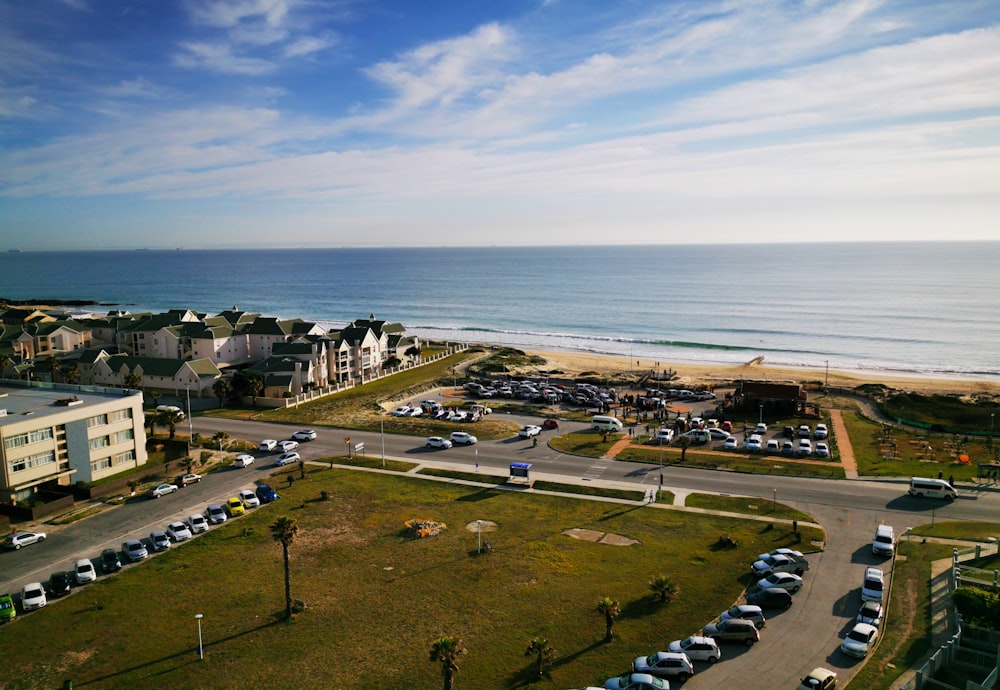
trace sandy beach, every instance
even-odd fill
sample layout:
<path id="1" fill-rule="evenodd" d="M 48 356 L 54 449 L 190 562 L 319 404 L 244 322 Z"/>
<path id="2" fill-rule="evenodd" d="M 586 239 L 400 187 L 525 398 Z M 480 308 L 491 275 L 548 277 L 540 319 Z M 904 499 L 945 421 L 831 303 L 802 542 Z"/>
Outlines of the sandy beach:
<path id="1" fill-rule="evenodd" d="M 853 388 L 866 383 L 877 383 L 898 389 L 927 394 L 937 393 L 970 395 L 975 394 L 1000 395 L 1000 382 L 987 380 L 944 378 L 914 375 L 910 376 L 882 371 L 863 372 L 818 368 L 795 368 L 773 367 L 757 360 L 740 365 L 685 364 L 628 358 L 620 356 L 545 350 L 530 350 L 529 353 L 544 358 L 547 363 L 541 368 L 547 370 L 558 369 L 569 375 L 578 375 L 587 371 L 605 374 L 628 372 L 646 372 L 655 368 L 659 371 L 673 369 L 677 374 L 678 382 L 684 385 L 711 384 L 734 381 L 738 379 L 828 383 L 831 388 Z"/>

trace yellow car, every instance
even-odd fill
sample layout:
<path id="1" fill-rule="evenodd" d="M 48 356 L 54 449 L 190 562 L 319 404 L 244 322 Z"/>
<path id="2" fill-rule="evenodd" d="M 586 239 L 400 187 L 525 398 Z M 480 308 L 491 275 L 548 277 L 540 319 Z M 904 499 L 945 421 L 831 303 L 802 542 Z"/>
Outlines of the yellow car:
<path id="1" fill-rule="evenodd" d="M 236 517 L 244 514 L 245 510 L 242 501 L 236 497 L 232 497 L 227 500 L 225 507 L 226 511 L 230 517 Z"/>

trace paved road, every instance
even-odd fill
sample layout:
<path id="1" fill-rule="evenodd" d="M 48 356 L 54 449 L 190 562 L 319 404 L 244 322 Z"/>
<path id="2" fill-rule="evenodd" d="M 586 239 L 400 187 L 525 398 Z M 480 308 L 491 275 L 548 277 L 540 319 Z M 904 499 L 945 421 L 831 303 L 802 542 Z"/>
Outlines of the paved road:
<path id="1" fill-rule="evenodd" d="M 765 500 L 776 499 L 814 515 L 827 531 L 826 550 L 813 556 L 805 587 L 790 610 L 768 621 L 760 643 L 751 649 L 725 645 L 723 662 L 702 671 L 687 686 L 693 689 L 723 686 L 726 680 L 749 690 L 790 686 L 817 664 L 841 670 L 843 678 L 859 665 L 836 652 L 841 638 L 856 612 L 864 566 L 885 563 L 872 557 L 870 543 L 875 525 L 883 520 L 895 526 L 898 535 L 908 526 L 936 519 L 995 519 L 1000 498 L 995 492 L 971 493 L 952 504 L 924 502 L 907 497 L 902 481 L 860 481 L 812 479 L 728 473 L 568 456 L 521 439 L 509 438 L 441 451 L 424 448 L 422 439 L 391 434 L 321 429 L 318 440 L 300 445 L 299 451 L 306 460 L 344 453 L 344 437 L 365 443 L 368 457 L 380 457 L 384 441 L 385 456 L 417 462 L 431 460 L 504 473 L 512 460 L 530 462 L 534 471 L 579 482 L 620 482 L 645 487 L 655 487 L 662 470 L 665 489 L 757 496 Z M 202 510 L 210 503 L 219 503 L 272 470 L 269 454 L 247 469 L 214 472 L 201 482 L 157 500 L 138 500 L 53 532 L 45 543 L 0 555 L 0 591 L 17 591 L 26 581 L 43 580 L 56 570 L 71 569 L 76 557 L 95 557 L 106 547 L 118 548 L 124 539 L 146 537 L 150 531 Z M 195 430 L 206 435 L 222 430 L 242 439 L 285 438 L 296 428 L 279 424 L 198 418 L 194 423 Z M 567 424 L 559 433 L 587 426 Z M 704 624 L 719 612 L 706 610 Z M 533 420 L 514 417 L 510 421 L 519 424 Z M 654 647 L 669 640 L 650 642 Z"/>

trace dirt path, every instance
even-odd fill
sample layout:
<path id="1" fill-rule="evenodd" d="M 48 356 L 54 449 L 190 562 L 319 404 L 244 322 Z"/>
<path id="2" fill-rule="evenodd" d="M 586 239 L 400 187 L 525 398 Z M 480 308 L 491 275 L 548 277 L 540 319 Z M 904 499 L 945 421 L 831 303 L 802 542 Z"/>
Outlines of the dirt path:
<path id="1" fill-rule="evenodd" d="M 842 411 L 838 409 L 830 409 L 830 414 L 831 424 L 835 435 L 837 439 L 837 445 L 840 455 L 840 460 L 845 472 L 845 477 L 849 479 L 854 479 L 858 478 L 858 469 L 856 460 L 848 433 L 842 415 Z"/>

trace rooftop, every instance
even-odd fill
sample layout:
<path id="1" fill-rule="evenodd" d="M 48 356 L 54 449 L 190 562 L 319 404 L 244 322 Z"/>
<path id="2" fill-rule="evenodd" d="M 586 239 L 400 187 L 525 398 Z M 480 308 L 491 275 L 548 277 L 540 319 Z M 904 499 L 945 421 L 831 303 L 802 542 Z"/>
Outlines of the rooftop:
<path id="1" fill-rule="evenodd" d="M 122 397 L 122 389 L 103 389 L 107 391 L 85 390 L 90 387 L 65 385 L 55 389 L 48 383 L 45 388 L 36 386 L 0 384 L 0 410 L 5 410 L 6 414 L 0 417 L 0 426 L 23 421 L 25 416 L 41 416 L 64 412 L 67 408 L 107 402 L 113 399 Z M 129 391 L 130 394 L 139 395 L 139 391 Z"/>

